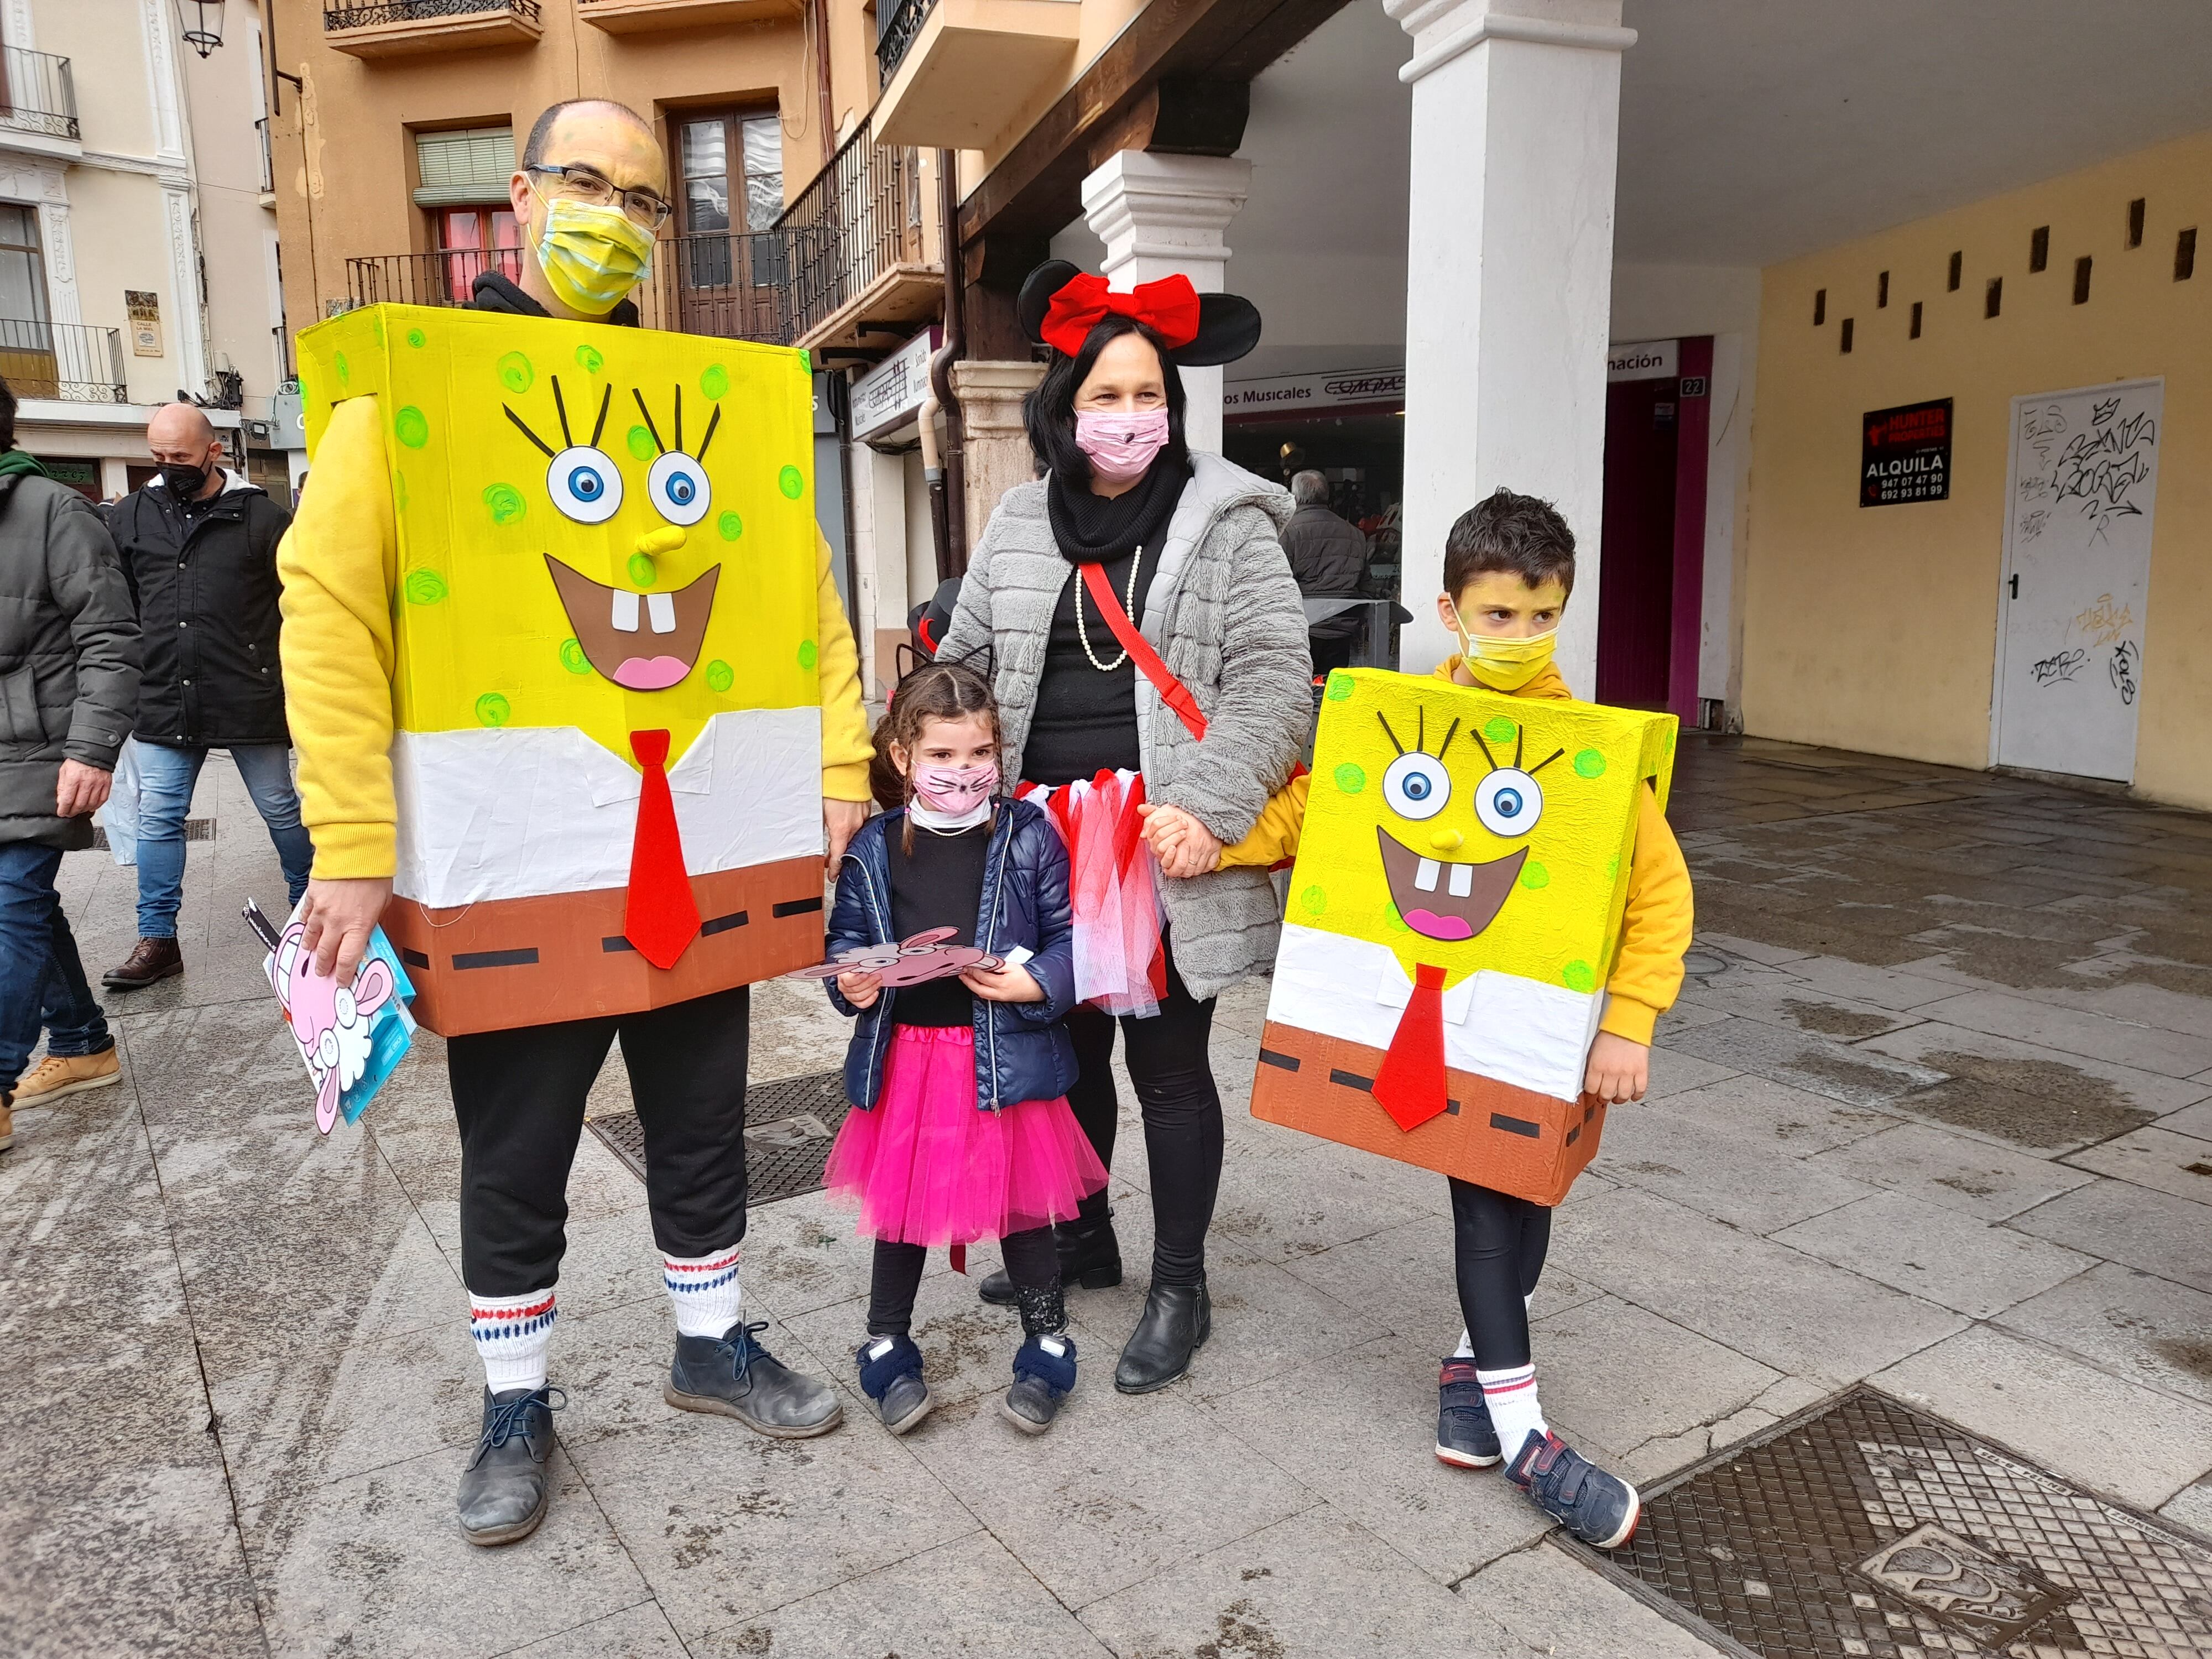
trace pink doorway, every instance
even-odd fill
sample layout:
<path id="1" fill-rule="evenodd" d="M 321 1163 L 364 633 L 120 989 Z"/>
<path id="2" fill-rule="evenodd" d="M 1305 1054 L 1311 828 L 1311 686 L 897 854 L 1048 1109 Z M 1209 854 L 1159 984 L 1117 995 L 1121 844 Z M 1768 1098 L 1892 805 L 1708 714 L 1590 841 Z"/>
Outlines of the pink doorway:
<path id="1" fill-rule="evenodd" d="M 1698 718 L 1698 671 L 1700 641 L 1711 337 L 1698 337 L 1678 341 L 1674 374 L 1664 378 L 1613 380 L 1608 384 L 1602 532 L 1597 599 L 1600 611 L 1596 699 L 1603 703 L 1673 712 L 1688 724 Z"/>

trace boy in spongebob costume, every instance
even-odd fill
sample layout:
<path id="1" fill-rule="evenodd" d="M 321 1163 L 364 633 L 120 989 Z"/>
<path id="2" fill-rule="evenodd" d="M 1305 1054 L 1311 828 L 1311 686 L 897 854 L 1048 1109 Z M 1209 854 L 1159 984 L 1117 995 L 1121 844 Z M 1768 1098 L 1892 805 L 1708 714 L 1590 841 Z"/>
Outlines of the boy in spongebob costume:
<path id="1" fill-rule="evenodd" d="M 1550 1432 L 1539 1402 L 1526 1310 L 1548 1249 L 1550 1213 L 1595 1152 L 1607 1104 L 1643 1097 L 1654 1024 L 1678 992 L 1693 920 L 1688 871 L 1664 815 L 1675 743 L 1674 717 L 1576 702 L 1550 657 L 1574 580 L 1574 538 L 1550 503 L 1501 489 L 1457 521 L 1447 540 L 1440 616 L 1467 646 L 1430 677 L 1340 669 L 1328 678 L 1310 773 L 1276 797 L 1246 842 L 1218 852 L 1221 862 L 1268 864 L 1297 853 L 1253 1092 L 1254 1115 L 1442 1172 L 1451 1178 L 1457 1286 L 1468 1327 L 1441 1372 L 1437 1456 L 1459 1468 L 1506 1464 L 1514 1484 L 1584 1541 L 1609 1549 L 1627 1541 L 1641 1510 L 1634 1487 L 1588 1462 Z M 1172 875 L 1189 866 L 1191 826 L 1165 816 L 1150 832 Z"/>
<path id="2" fill-rule="evenodd" d="M 638 330 L 624 296 L 650 266 L 653 230 L 667 217 L 665 166 L 648 125 L 618 104 L 556 105 L 534 128 L 511 191 L 529 250 L 520 283 L 488 273 L 466 310 L 377 307 L 325 322 L 300 337 L 313 471 L 283 550 L 283 655 L 307 821 L 317 846 L 307 943 L 344 979 L 379 915 L 418 985 L 417 1016 L 444 1037 L 460 1139 L 462 1266 L 485 1383 L 482 1432 L 458 1494 L 462 1533 L 481 1545 L 526 1536 L 545 1515 L 554 1395 L 546 1378 L 569 1173 L 590 1088 L 617 1036 L 646 1140 L 652 1223 L 678 1332 L 663 1398 L 786 1439 L 827 1432 L 842 1417 L 832 1390 L 776 1363 L 740 1316 L 738 1259 L 746 1223 L 744 1121 L 750 982 L 820 959 L 824 866 L 865 817 L 870 750 L 851 640 L 812 512 L 811 380 L 803 352 Z"/>

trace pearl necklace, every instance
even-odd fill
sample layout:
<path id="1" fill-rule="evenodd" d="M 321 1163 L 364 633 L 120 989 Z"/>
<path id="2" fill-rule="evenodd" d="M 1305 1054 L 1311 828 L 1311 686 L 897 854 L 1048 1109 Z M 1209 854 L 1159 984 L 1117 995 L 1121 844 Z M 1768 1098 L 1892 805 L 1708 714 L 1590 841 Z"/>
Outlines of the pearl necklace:
<path id="1" fill-rule="evenodd" d="M 1114 672 L 1129 660 L 1129 653 L 1126 647 L 1112 662 L 1100 662 L 1091 646 L 1084 617 L 1084 590 L 1079 573 L 1076 574 L 1076 617 L 1079 640 L 1083 651 L 1093 667 L 1101 672 Z M 1139 544 L 1134 550 L 1124 605 L 1125 612 L 1133 619 L 1133 597 L 1144 550 Z"/>

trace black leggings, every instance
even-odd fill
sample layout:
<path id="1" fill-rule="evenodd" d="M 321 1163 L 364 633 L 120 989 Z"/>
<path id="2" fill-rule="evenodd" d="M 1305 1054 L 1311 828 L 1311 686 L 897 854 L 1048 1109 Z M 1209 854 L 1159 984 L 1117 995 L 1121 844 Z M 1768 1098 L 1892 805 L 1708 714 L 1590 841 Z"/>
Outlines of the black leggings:
<path id="1" fill-rule="evenodd" d="M 1454 1210 L 1456 1280 L 1463 1316 L 1479 1370 L 1501 1370 L 1528 1364 L 1531 1352 L 1525 1297 L 1534 1292 L 1544 1264 L 1550 1235 L 1551 1208 L 1455 1178 L 1449 1178 Z"/>
<path id="2" fill-rule="evenodd" d="M 927 1255 L 923 1246 L 879 1238 L 874 1247 L 867 1328 L 869 1336 L 909 1334 L 914 1305 Z M 1049 1290 L 1060 1282 L 1057 1256 L 1050 1227 L 1042 1226 L 1008 1235 L 1000 1243 L 1006 1270 L 1016 1285 L 1024 1289 Z"/>
<path id="3" fill-rule="evenodd" d="M 1224 1129 L 1221 1103 L 1207 1056 L 1214 1001 L 1193 998 L 1169 958 L 1166 996 L 1153 1018 L 1121 1018 L 1126 1063 L 1142 1110 L 1155 1224 L 1154 1284 L 1194 1285 L 1205 1279 L 1205 1240 L 1215 1205 L 1223 1160 Z M 1119 1108 L 1109 1065 L 1116 1021 L 1085 1006 L 1066 1018 L 1081 1074 L 1067 1097 L 1074 1115 L 1103 1164 L 1111 1168 Z M 1108 1212 L 1108 1192 L 1103 1188 L 1083 1200 L 1080 1214 L 1087 1221 L 1103 1220 Z"/>

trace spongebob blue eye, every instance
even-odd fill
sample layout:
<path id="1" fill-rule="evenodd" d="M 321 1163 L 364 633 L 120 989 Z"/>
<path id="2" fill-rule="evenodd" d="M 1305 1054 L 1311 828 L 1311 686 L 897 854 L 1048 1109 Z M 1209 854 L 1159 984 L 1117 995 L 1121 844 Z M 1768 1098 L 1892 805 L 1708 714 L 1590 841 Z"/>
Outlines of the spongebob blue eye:
<path id="1" fill-rule="evenodd" d="M 1420 751 L 1401 755 L 1386 771 L 1383 781 L 1383 797 L 1394 812 L 1403 817 L 1418 821 L 1433 817 L 1449 801 L 1451 780 L 1439 758 Z"/>
<path id="2" fill-rule="evenodd" d="M 679 451 L 662 454 L 654 463 L 648 475 L 648 495 L 656 510 L 670 523 L 685 527 L 698 523 L 705 515 L 711 501 L 711 487 L 700 463 L 690 456 Z"/>
<path id="3" fill-rule="evenodd" d="M 1532 775 L 1516 769 L 1504 768 L 1488 773 L 1476 790 L 1474 805 L 1478 818 L 1486 829 L 1500 836 L 1519 837 L 1530 832 L 1541 817 L 1544 802 L 1541 787 Z"/>
<path id="4" fill-rule="evenodd" d="M 558 453 L 548 466 L 547 490 L 556 508 L 565 516 L 581 523 L 597 525 L 609 520 L 620 507 L 623 494 L 621 475 L 611 459 L 600 449 L 578 445 Z"/>

